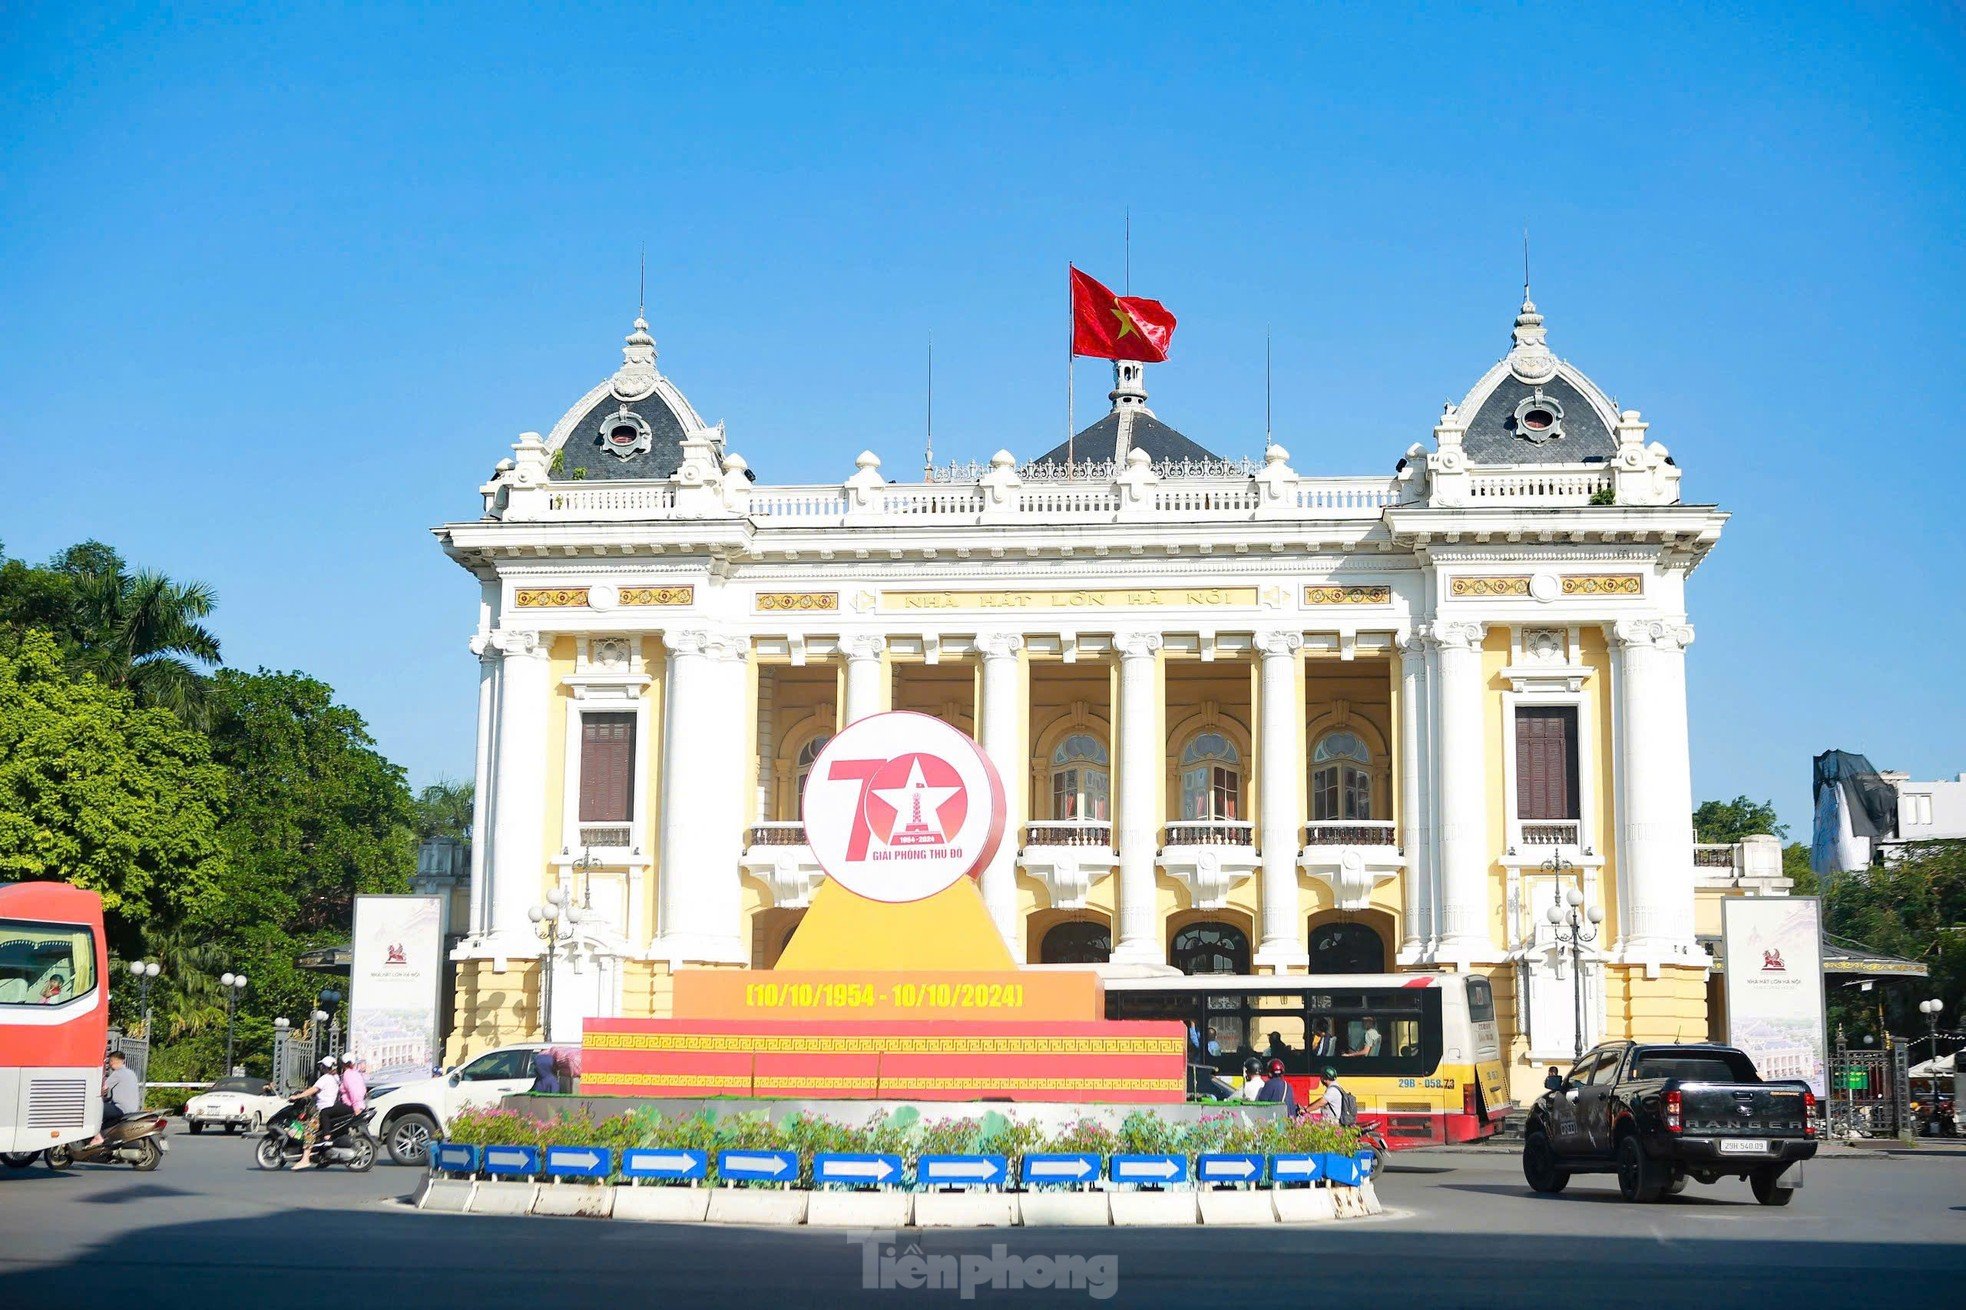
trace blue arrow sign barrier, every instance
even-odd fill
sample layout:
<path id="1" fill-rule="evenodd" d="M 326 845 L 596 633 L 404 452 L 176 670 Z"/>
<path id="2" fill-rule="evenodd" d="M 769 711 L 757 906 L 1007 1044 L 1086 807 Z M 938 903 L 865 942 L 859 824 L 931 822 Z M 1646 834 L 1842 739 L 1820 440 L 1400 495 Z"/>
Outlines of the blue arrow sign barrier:
<path id="1" fill-rule="evenodd" d="M 1377 1162 L 1377 1153 L 1372 1151 L 1364 1151 L 1357 1157 L 1361 1179 L 1369 1179 L 1376 1174 Z"/>
<path id="2" fill-rule="evenodd" d="M 539 1172 L 540 1162 L 540 1150 L 534 1147 L 498 1146 L 487 1146 L 482 1149 L 483 1172 L 494 1175 L 510 1175 L 533 1176 Z"/>
<path id="3" fill-rule="evenodd" d="M 708 1172 L 709 1159 L 707 1151 L 658 1148 L 633 1148 L 623 1151 L 621 1173 L 624 1178 L 666 1181 L 693 1181 L 705 1179 Z"/>
<path id="4" fill-rule="evenodd" d="M 1095 1153 L 1029 1153 L 1022 1158 L 1020 1178 L 1027 1185 L 1066 1185 L 1096 1182 L 1101 1176 L 1101 1157 Z"/>
<path id="5" fill-rule="evenodd" d="M 1108 1175 L 1112 1182 L 1163 1186 L 1186 1182 L 1188 1178 L 1188 1163 L 1185 1155 L 1171 1154 L 1120 1154 L 1109 1157 Z"/>
<path id="6" fill-rule="evenodd" d="M 891 1154 L 817 1153 L 813 1157 L 813 1184 L 832 1184 L 850 1186 L 886 1186 L 900 1184 L 905 1170 L 900 1156 Z"/>
<path id="7" fill-rule="evenodd" d="M 1199 1182 L 1214 1184 L 1253 1184 L 1261 1181 L 1265 1172 L 1265 1159 L 1259 1154 L 1225 1153 L 1211 1153 L 1198 1156 L 1196 1163 L 1196 1176 Z"/>
<path id="8" fill-rule="evenodd" d="M 478 1164 L 479 1147 L 471 1145 L 441 1142 L 433 1144 L 430 1150 L 430 1164 L 433 1172 L 466 1173 L 474 1171 Z"/>
<path id="9" fill-rule="evenodd" d="M 1337 1154 L 1327 1154 L 1319 1157 L 1324 1171 L 1324 1176 L 1333 1184 L 1349 1186 L 1356 1186 L 1362 1179 L 1360 1160 L 1355 1157 Z"/>
<path id="10" fill-rule="evenodd" d="M 775 1182 L 796 1183 L 800 1174 L 797 1152 L 766 1150 L 727 1150 L 717 1152 L 717 1170 L 721 1179 L 728 1182 Z"/>
<path id="11" fill-rule="evenodd" d="M 916 1182 L 922 1186 L 1000 1186 L 1007 1180 L 1008 1166 L 1006 1156 L 985 1154 L 981 1155 L 925 1155 L 918 1158 L 916 1169 Z"/>
<path id="12" fill-rule="evenodd" d="M 1314 1153 L 1288 1153 L 1269 1156 L 1269 1178 L 1276 1183 L 1295 1183 L 1308 1184 L 1325 1177 L 1327 1156 Z"/>
<path id="13" fill-rule="evenodd" d="M 613 1152 L 610 1148 L 591 1147 L 551 1146 L 545 1148 L 544 1173 L 550 1177 L 606 1178 L 611 1174 L 613 1166 Z"/>

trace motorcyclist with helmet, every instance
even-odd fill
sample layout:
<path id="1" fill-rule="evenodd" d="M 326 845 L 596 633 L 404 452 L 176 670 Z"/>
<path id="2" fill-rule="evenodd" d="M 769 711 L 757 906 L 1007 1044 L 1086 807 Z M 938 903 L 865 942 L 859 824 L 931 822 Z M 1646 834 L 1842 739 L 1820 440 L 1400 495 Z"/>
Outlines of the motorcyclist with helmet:
<path id="1" fill-rule="evenodd" d="M 314 1167 L 312 1157 L 316 1146 L 331 1136 L 337 1122 L 332 1116 L 342 1089 L 335 1056 L 322 1056 L 319 1065 L 319 1076 L 315 1082 L 288 1098 L 297 1101 L 311 1099 L 306 1140 L 301 1159 L 293 1167 L 297 1170 Z"/>

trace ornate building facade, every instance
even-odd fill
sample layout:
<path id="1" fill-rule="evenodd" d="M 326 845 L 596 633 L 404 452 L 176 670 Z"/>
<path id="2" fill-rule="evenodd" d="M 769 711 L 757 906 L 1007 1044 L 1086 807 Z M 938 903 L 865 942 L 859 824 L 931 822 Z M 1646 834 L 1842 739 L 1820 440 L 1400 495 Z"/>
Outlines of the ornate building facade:
<path id="1" fill-rule="evenodd" d="M 1548 348 L 1542 317 L 1525 297 L 1508 350 L 1384 476 L 1309 476 L 1274 444 L 1256 461 L 1225 461 L 1153 414 L 1138 364 L 1117 365 L 1111 411 L 1056 451 L 890 482 L 871 451 L 836 485 L 764 483 L 658 368 L 655 344 L 638 318 L 618 370 L 579 400 L 545 437 L 524 433 L 484 488 L 482 517 L 437 529 L 445 551 L 479 580 L 478 817 L 450 1058 L 540 1032 L 567 1037 L 587 1015 L 664 1015 L 677 969 L 772 965 L 822 876 L 804 844 L 799 808 L 805 769 L 839 725 L 890 707 L 937 715 L 976 736 L 1006 779 L 1012 835 L 979 879 L 992 915 L 1019 960 L 1255 973 L 1463 970 L 1492 977 L 1519 1094 L 1574 1045 L 1574 982 L 1544 911 L 1573 887 L 1605 918 L 1584 966 L 1586 1038 L 1706 1034 L 1708 957 L 1699 940 L 1686 707 L 1687 579 L 1718 539 L 1726 514 L 1680 500 L 1680 470 L 1641 420 Z M 542 940 L 531 912 L 556 888 L 569 905 L 542 1016 Z"/>

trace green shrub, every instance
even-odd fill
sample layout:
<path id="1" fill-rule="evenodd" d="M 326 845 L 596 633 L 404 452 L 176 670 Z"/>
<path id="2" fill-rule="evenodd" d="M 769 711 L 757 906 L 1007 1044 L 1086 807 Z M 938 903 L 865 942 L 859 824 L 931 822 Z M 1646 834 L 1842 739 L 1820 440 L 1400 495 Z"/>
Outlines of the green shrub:
<path id="1" fill-rule="evenodd" d="M 922 1155 L 968 1154 L 977 1152 L 984 1135 L 984 1126 L 980 1121 L 970 1118 L 951 1119 L 946 1118 L 922 1123 L 914 1138 L 909 1158 L 911 1165 Z"/>
<path id="2" fill-rule="evenodd" d="M 998 1116 L 991 1116 L 995 1123 L 987 1124 L 975 1148 L 978 1152 L 1004 1155 L 1007 1161 L 1008 1178 L 1014 1181 L 1021 1171 L 1021 1162 L 1025 1154 L 1053 1149 L 1047 1144 L 1043 1128 L 1033 1122 L 1017 1123 Z"/>
<path id="3" fill-rule="evenodd" d="M 1140 1109 L 1129 1113 L 1121 1123 L 1117 1136 L 1116 1151 L 1132 1154 L 1173 1154 L 1186 1152 L 1187 1133 L 1174 1123 L 1149 1110 Z"/>
<path id="4" fill-rule="evenodd" d="M 1081 1152 L 1109 1154 L 1119 1149 L 1119 1136 L 1110 1129 L 1090 1118 L 1081 1118 L 1050 1135 L 1044 1142 L 1043 1150 L 1049 1152 Z"/>

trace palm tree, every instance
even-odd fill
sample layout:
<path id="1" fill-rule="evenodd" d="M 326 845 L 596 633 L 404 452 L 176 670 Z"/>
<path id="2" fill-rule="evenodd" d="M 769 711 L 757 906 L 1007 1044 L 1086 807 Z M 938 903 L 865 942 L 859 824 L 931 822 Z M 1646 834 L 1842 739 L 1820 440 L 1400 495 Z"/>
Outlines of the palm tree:
<path id="1" fill-rule="evenodd" d="M 92 541 L 70 549 L 54 565 L 74 578 L 85 668 L 109 685 L 128 690 L 140 705 L 171 709 L 195 728 L 208 726 L 207 684 L 204 667 L 221 661 L 219 640 L 200 622 L 215 610 L 216 594 L 206 583 L 178 583 L 152 569 L 129 574 L 116 551 Z"/>

